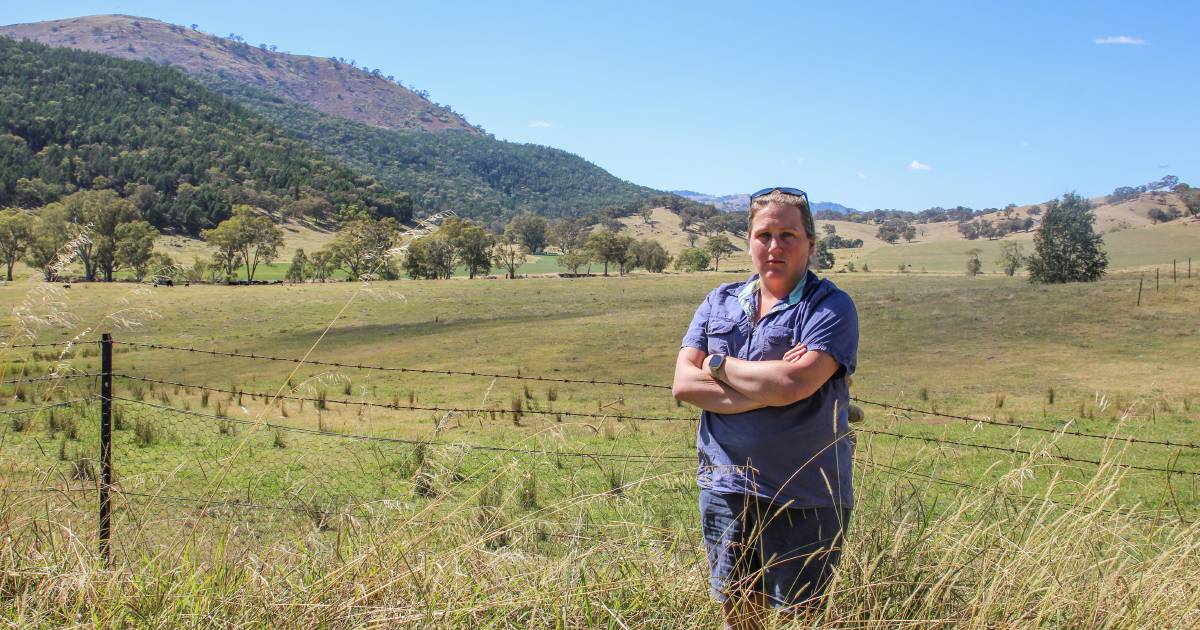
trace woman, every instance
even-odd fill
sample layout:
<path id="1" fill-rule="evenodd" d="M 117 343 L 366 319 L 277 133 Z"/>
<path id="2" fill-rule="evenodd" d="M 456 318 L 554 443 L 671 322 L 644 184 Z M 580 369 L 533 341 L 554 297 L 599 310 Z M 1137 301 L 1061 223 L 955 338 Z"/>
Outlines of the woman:
<path id="1" fill-rule="evenodd" d="M 749 250 L 756 274 L 747 281 L 722 285 L 708 295 L 695 314 L 678 354 L 673 389 L 674 397 L 702 408 L 698 434 L 700 503 L 702 527 L 709 561 L 713 597 L 722 602 L 727 627 L 757 627 L 769 606 L 792 613 L 821 595 L 840 556 L 841 537 L 852 507 L 848 377 L 855 371 L 859 323 L 850 296 L 808 269 L 816 244 L 814 223 L 806 193 L 796 188 L 770 188 L 752 194 L 749 212 Z"/>

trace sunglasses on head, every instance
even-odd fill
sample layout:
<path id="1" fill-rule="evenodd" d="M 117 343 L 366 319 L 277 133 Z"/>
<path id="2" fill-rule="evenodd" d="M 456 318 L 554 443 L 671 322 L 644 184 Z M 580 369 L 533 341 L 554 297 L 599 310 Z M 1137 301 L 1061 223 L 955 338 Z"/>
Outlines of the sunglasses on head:
<path id="1" fill-rule="evenodd" d="M 807 196 L 806 192 L 798 188 L 784 187 L 771 187 L 762 189 L 750 195 L 750 201 L 754 201 L 755 199 L 771 193 L 777 191 L 787 194 L 799 196 L 803 197 L 807 201 Z"/>

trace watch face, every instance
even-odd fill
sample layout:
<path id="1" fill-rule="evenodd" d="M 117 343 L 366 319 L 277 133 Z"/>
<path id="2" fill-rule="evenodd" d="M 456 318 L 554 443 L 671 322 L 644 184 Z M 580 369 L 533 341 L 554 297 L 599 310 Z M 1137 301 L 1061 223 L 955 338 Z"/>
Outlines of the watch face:
<path id="1" fill-rule="evenodd" d="M 710 370 L 716 371 L 720 369 L 725 359 L 725 355 L 714 355 L 709 364 Z"/>

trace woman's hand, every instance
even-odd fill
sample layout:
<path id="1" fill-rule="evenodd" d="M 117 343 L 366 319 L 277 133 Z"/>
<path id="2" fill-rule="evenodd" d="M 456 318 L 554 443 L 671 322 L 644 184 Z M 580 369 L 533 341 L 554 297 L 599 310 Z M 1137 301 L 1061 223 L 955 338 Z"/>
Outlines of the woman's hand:
<path id="1" fill-rule="evenodd" d="M 783 361 L 791 363 L 796 363 L 808 351 L 806 346 L 802 343 L 799 343 L 787 351 L 782 358 Z"/>

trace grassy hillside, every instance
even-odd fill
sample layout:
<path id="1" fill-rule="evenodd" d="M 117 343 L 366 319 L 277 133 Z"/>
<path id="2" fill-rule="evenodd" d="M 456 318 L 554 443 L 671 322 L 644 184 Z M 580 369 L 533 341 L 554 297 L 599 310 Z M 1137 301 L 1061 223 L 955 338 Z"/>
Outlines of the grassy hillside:
<path id="1" fill-rule="evenodd" d="M 834 250 L 839 270 L 851 261 L 860 268 L 865 261 L 873 271 L 897 271 L 900 264 L 911 265 L 910 271 L 964 273 L 968 249 L 980 249 L 985 271 L 998 271 L 998 266 L 994 264 L 1002 243 L 1013 240 L 1023 244 L 1026 255 L 1033 252 L 1033 233 L 1019 233 L 1000 240 L 979 239 L 974 241 L 946 238 L 891 245 L 871 244 L 860 250 Z M 1104 234 L 1105 248 L 1108 254 L 1110 270 L 1169 265 L 1173 259 L 1185 260 L 1189 255 L 1200 262 L 1200 223 L 1192 221 L 1176 221 L 1171 223 L 1117 231 Z"/>

